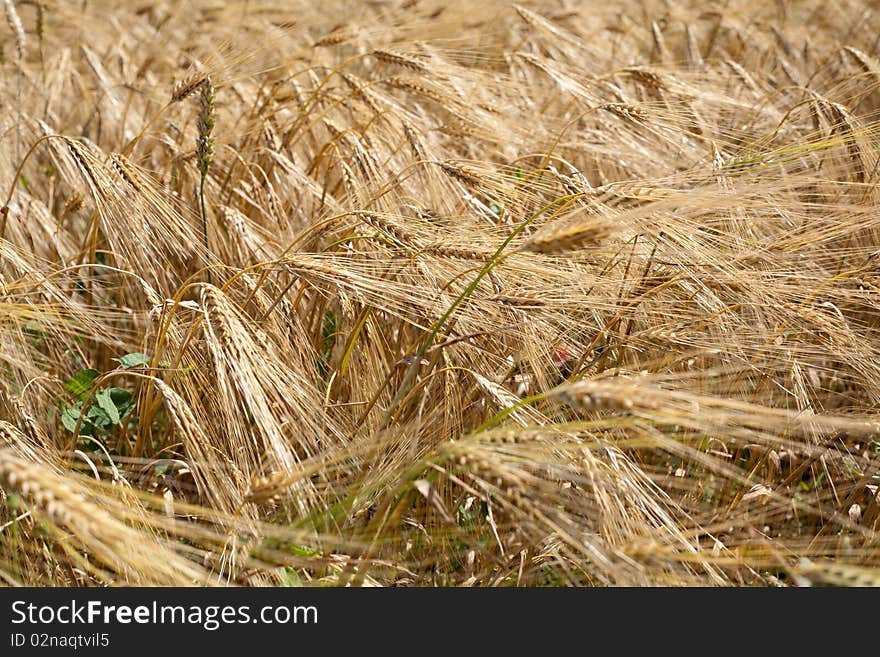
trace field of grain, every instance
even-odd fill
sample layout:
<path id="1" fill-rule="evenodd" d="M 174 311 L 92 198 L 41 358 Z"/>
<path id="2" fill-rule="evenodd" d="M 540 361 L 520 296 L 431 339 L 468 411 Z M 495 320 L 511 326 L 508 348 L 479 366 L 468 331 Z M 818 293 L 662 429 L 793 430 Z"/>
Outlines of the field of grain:
<path id="1" fill-rule="evenodd" d="M 495 586 L 732 586 L 880 585 L 880 134 L 880 13 L 867 1 L 708 2 L 525 0 L 217 1 L 4 0 L 0 68 L 0 580 L 4 585 Z"/>

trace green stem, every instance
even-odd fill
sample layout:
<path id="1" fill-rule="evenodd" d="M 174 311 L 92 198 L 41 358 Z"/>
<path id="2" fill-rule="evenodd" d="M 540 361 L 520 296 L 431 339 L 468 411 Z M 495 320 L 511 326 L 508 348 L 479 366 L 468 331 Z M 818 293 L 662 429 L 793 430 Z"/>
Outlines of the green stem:
<path id="1" fill-rule="evenodd" d="M 416 363 L 429 349 L 446 322 L 455 311 L 473 292 L 481 280 L 493 270 L 506 256 L 503 252 L 516 236 L 520 234 L 527 226 L 554 206 L 560 205 L 556 212 L 557 214 L 561 212 L 583 194 L 579 193 L 558 198 L 552 201 L 518 225 L 498 248 L 494 254 L 481 270 L 475 278 L 455 300 L 438 321 L 434 325 L 430 334 L 419 350 L 417 356 Z"/>
<path id="2" fill-rule="evenodd" d="M 205 256 L 207 268 L 207 280 L 209 284 L 212 284 L 212 280 L 210 268 L 210 264 L 208 261 L 210 253 L 209 247 L 208 236 L 207 220 L 205 200 L 205 189 L 206 175 L 203 171 L 200 178 L 200 204 L 202 224 L 203 241 L 206 254 Z"/>

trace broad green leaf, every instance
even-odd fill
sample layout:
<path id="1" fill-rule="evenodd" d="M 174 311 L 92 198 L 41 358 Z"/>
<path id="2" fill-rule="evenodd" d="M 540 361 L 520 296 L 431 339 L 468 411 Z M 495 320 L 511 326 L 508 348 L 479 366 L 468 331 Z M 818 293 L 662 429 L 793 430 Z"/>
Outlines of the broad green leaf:
<path id="1" fill-rule="evenodd" d="M 73 432 L 75 431 L 77 422 L 81 409 L 81 402 L 79 402 L 73 406 L 64 406 L 61 417 L 61 421 L 63 425 L 68 431 Z"/>
<path id="2" fill-rule="evenodd" d="M 65 389 L 77 396 L 82 400 L 86 398 L 95 380 L 101 374 L 98 370 L 91 368 L 78 371 L 66 384 Z"/>
<path id="3" fill-rule="evenodd" d="M 70 406 L 65 405 L 62 410 L 61 421 L 63 426 L 72 433 L 75 431 L 79 416 L 82 410 L 82 406 L 83 402 L 77 402 Z M 93 430 L 93 424 L 87 414 L 80 424 L 79 435 L 91 435 Z"/>
<path id="4" fill-rule="evenodd" d="M 96 426 L 103 428 L 111 427 L 114 423 L 109 415 L 96 403 L 90 406 L 86 414 L 86 418 Z"/>
<path id="5" fill-rule="evenodd" d="M 116 387 L 112 387 L 107 389 L 110 395 L 117 407 L 121 404 L 132 400 L 133 396 L 131 391 L 126 389 Z"/>
<path id="6" fill-rule="evenodd" d="M 120 415 L 114 400 L 112 399 L 110 390 L 103 389 L 96 393 L 95 397 L 95 401 L 100 408 L 106 413 L 111 423 L 115 425 L 120 422 Z"/>
<path id="7" fill-rule="evenodd" d="M 135 401 L 131 392 L 125 389 L 113 387 L 108 389 L 111 398 L 118 412 L 120 418 L 124 418 L 135 407 Z"/>
<path id="8" fill-rule="evenodd" d="M 119 358 L 113 359 L 117 362 L 125 369 L 130 369 L 136 367 L 140 367 L 148 365 L 150 361 L 150 357 L 145 354 L 138 352 L 134 352 L 125 355 Z"/>

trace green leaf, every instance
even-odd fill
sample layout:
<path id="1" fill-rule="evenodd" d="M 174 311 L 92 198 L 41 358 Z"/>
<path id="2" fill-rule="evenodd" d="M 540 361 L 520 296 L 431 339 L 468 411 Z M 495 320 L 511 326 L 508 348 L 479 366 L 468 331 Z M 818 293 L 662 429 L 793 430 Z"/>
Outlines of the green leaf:
<path id="1" fill-rule="evenodd" d="M 63 425 L 68 431 L 73 432 L 75 431 L 77 422 L 81 408 L 81 402 L 79 402 L 73 406 L 64 406 L 61 417 L 61 421 Z"/>
<path id="2" fill-rule="evenodd" d="M 303 585 L 302 580 L 293 568 L 285 567 L 281 574 L 281 586 L 288 587 L 302 587 Z"/>
<path id="3" fill-rule="evenodd" d="M 120 418 L 123 418 L 134 408 L 135 404 L 132 393 L 128 390 L 114 387 L 108 390 L 111 398 L 118 412 Z"/>
<path id="4" fill-rule="evenodd" d="M 328 358 L 334 345 L 336 340 L 337 322 L 336 316 L 332 311 L 327 311 L 324 316 L 322 330 L 322 353 L 325 358 Z"/>
<path id="5" fill-rule="evenodd" d="M 74 432 L 82 409 L 83 402 L 80 401 L 70 406 L 65 405 L 62 409 L 61 421 L 63 426 L 72 433 Z M 92 435 L 93 424 L 87 414 L 80 424 L 79 435 Z"/>
<path id="6" fill-rule="evenodd" d="M 303 556 L 319 556 L 320 552 L 310 547 L 302 545 L 291 545 L 288 550 L 293 554 Z"/>
<path id="7" fill-rule="evenodd" d="M 93 425 L 103 428 L 111 427 L 114 424 L 106 411 L 96 404 L 92 404 L 89 408 L 85 416 Z"/>
<path id="8" fill-rule="evenodd" d="M 98 370 L 91 368 L 78 371 L 66 384 L 65 389 L 77 396 L 82 400 L 86 398 L 95 381 L 101 374 Z"/>
<path id="9" fill-rule="evenodd" d="M 140 367 L 148 365 L 150 361 L 150 357 L 145 354 L 138 352 L 132 352 L 114 360 L 119 363 L 125 369 L 130 369 L 136 367 Z"/>
<path id="10" fill-rule="evenodd" d="M 109 390 L 104 389 L 96 393 L 95 397 L 95 401 L 102 411 L 103 410 L 107 415 L 111 424 L 115 424 L 119 423 L 120 419 L 119 411 L 112 398 Z"/>

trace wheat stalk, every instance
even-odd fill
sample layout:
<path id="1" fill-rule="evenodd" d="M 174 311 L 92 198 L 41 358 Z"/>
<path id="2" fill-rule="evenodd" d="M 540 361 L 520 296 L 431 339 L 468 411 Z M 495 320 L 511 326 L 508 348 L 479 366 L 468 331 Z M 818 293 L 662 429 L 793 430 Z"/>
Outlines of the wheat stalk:
<path id="1" fill-rule="evenodd" d="M 200 174 L 199 193 L 202 228 L 202 235 L 206 254 L 210 254 L 208 234 L 207 214 L 205 198 L 205 187 L 209 165 L 212 161 L 214 156 L 213 143 L 213 132 L 215 116 L 215 103 L 214 88 L 209 75 L 200 82 L 200 110 L 197 123 L 198 132 L 196 156 L 198 169 Z M 210 269 L 208 269 L 207 276 L 208 283 L 211 283 L 212 278 Z"/>

